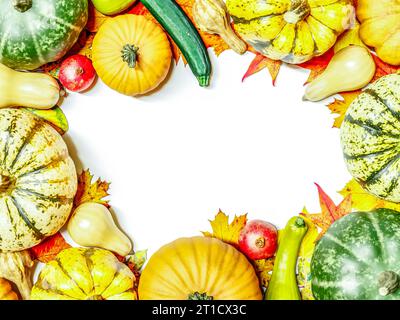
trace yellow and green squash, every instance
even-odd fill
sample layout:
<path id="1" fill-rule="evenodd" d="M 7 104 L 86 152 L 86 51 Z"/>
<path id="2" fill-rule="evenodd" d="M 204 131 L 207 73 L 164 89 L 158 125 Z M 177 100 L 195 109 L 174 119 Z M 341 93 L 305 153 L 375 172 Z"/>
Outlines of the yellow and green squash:
<path id="1" fill-rule="evenodd" d="M 339 35 L 349 27 L 355 11 L 351 0 L 232 0 L 226 0 L 227 8 L 234 21 L 236 31 L 241 35 L 243 39 L 261 53 L 274 60 L 281 60 L 288 63 L 297 64 L 310 60 L 315 56 L 322 55 L 334 45 Z"/>
<path id="2" fill-rule="evenodd" d="M 55 233 L 64 225 L 70 213 L 77 188 L 77 178 L 75 166 L 69 155 L 66 144 L 60 135 L 53 127 L 43 120 L 30 112 L 20 109 L 5 108 L 0 110 L 0 250 L 7 251 L 17 251 L 29 248 L 41 242 L 42 239 Z"/>
<path id="3" fill-rule="evenodd" d="M 349 171 L 365 190 L 380 198 L 395 202 L 400 202 L 400 104 L 400 74 L 391 74 L 381 78 L 368 87 L 353 101 L 348 110 L 341 128 L 341 140 L 345 161 Z"/>

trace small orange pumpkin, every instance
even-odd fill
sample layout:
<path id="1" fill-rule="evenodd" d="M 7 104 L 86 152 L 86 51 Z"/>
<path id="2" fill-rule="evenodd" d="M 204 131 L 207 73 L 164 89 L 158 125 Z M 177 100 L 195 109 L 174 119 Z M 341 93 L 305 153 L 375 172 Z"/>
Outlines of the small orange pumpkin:
<path id="1" fill-rule="evenodd" d="M 10 283 L 10 282 L 5 279 L 1 278 L 0 279 L 0 300 L 19 300 L 18 295 L 14 292 Z"/>
<path id="2" fill-rule="evenodd" d="M 146 300 L 257 300 L 263 299 L 258 279 L 254 269 L 246 257 L 232 246 L 214 238 L 202 237 L 194 237 L 192 238 L 182 238 L 164 246 L 151 257 L 142 273 L 139 284 L 139 299 Z"/>
<path id="3" fill-rule="evenodd" d="M 160 26 L 142 16 L 127 14 L 108 19 L 100 28 L 94 39 L 92 47 L 92 56 L 94 68 L 103 82 L 111 88 L 123 94 L 131 96 L 139 95 L 147 93 L 153 90 L 160 85 L 167 75 L 171 64 L 172 54 L 169 41 L 165 33 Z"/>

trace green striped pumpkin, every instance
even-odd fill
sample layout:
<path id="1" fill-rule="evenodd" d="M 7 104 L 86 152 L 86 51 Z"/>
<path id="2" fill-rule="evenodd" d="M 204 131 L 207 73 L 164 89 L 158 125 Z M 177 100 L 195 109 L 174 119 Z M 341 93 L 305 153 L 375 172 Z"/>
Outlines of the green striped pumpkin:
<path id="1" fill-rule="evenodd" d="M 396 300 L 400 298 L 400 213 L 393 210 L 380 209 L 370 212 L 362 212 L 352 213 L 336 221 L 316 245 L 311 264 L 312 284 L 312 291 L 315 298 L 319 300 Z"/>
<path id="2" fill-rule="evenodd" d="M 0 110 L 0 250 L 9 251 L 16 251 L 29 248 L 37 244 L 45 237 L 56 233 L 65 223 L 70 213 L 77 187 L 77 177 L 74 164 L 68 153 L 67 146 L 55 129 L 38 117 L 22 109 L 14 109 L 8 108 Z"/>
<path id="3" fill-rule="evenodd" d="M 364 92 L 360 94 L 350 106 L 346 114 L 341 129 L 341 141 L 345 160 L 348 169 L 351 174 L 363 187 L 367 191 L 378 197 L 395 202 L 400 202 L 400 78 L 400 74 L 392 74 L 381 78 L 368 87 Z"/>
<path id="4" fill-rule="evenodd" d="M 23 69 L 30 70 L 35 69 L 46 63 L 58 60 L 65 55 L 77 40 L 80 33 L 86 24 L 88 17 L 88 0 L 0 0 L 0 62 L 14 69 Z"/>

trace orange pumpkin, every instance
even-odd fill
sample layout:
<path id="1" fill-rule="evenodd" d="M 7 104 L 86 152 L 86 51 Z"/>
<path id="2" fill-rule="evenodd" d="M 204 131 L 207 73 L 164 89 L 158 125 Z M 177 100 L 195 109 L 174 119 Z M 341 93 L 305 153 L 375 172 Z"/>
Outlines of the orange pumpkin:
<path id="1" fill-rule="evenodd" d="M 10 283 L 10 282 L 5 279 L 1 278 L 0 279 L 0 300 L 19 300 L 18 295 L 14 292 Z"/>
<path id="2" fill-rule="evenodd" d="M 139 299 L 146 300 L 256 300 L 263 299 L 257 276 L 253 267 L 243 254 L 238 251 L 234 247 L 214 238 L 202 237 L 180 238 L 162 247 L 151 257 L 142 273 L 139 284 Z"/>

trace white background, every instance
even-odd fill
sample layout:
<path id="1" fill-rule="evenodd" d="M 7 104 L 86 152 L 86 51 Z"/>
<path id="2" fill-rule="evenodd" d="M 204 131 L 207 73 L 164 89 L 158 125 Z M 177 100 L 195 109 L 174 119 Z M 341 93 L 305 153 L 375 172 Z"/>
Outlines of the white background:
<path id="1" fill-rule="evenodd" d="M 339 138 L 339 130 L 332 127 L 334 117 L 325 106 L 327 102 L 311 103 L 302 101 L 308 71 L 288 66 L 282 67 L 275 88 L 266 69 L 241 83 L 241 79 L 254 56 L 251 52 L 241 57 L 229 50 L 218 57 L 210 52 L 214 69 L 211 87 L 206 89 L 199 87 L 189 68 L 185 68 L 182 63 L 175 66 L 168 80 L 160 90 L 148 96 L 137 98 L 127 97 L 114 92 L 99 81 L 95 88 L 84 94 L 70 94 L 62 106 L 70 124 L 70 130 L 66 137 L 67 143 L 78 168 L 90 168 L 95 175 L 112 182 L 110 201 L 118 223 L 133 241 L 136 249 L 149 249 L 150 255 L 162 245 L 179 237 L 198 235 L 202 231 L 211 229 L 208 222 L 221 209 L 229 215 L 248 213 L 250 219 L 258 218 L 269 221 L 281 228 L 291 216 L 298 214 L 305 204 L 310 211 L 319 211 L 318 195 L 314 182 L 318 182 L 337 203 L 342 198 L 337 193 L 350 178 L 343 162 Z"/>

